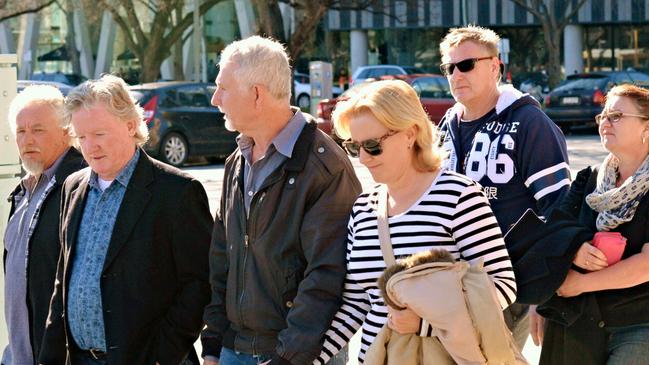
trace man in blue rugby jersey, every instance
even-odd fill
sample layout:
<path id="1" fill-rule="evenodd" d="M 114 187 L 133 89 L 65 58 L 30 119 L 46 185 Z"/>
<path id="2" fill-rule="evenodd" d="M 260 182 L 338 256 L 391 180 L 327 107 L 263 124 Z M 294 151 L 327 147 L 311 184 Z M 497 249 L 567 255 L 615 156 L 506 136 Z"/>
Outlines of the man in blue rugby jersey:
<path id="1" fill-rule="evenodd" d="M 517 90 L 510 85 L 499 85 L 501 76 L 501 65 L 498 55 L 498 43 L 500 39 L 492 30 L 476 26 L 451 29 L 440 45 L 442 60 L 441 70 L 447 76 L 456 105 L 449 109 L 440 124 L 441 131 L 440 142 L 448 152 L 447 167 L 468 176 L 482 185 L 503 233 L 530 208 L 540 215 L 545 215 L 569 188 L 570 180 L 566 142 L 561 130 L 551 121 L 534 98 Z M 515 337 L 518 346 L 522 349 L 529 334 L 528 306 L 515 303 L 504 312 L 506 320 Z"/>

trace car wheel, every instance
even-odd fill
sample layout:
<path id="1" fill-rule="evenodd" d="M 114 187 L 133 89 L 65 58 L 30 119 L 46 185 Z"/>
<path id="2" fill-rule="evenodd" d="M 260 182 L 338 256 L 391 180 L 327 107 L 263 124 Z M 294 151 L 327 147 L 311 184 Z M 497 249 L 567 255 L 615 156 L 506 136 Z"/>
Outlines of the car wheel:
<path id="1" fill-rule="evenodd" d="M 297 106 L 302 110 L 308 111 L 310 108 L 310 99 L 309 95 L 305 94 L 302 94 L 298 96 L 297 102 Z"/>
<path id="2" fill-rule="evenodd" d="M 164 162 L 166 162 L 174 166 L 182 166 L 186 160 L 188 156 L 189 147 L 184 137 L 177 133 L 170 133 L 164 137 L 161 146 L 161 152 L 160 154 Z"/>

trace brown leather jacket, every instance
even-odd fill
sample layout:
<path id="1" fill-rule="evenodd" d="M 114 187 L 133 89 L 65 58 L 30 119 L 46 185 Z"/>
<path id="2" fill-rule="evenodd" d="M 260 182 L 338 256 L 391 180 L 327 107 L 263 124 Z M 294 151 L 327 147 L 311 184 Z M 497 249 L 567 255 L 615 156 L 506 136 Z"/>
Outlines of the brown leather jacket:
<path id="1" fill-rule="evenodd" d="M 245 213 L 243 193 L 243 157 L 238 149 L 226 161 L 222 195 L 213 233 L 210 257 L 212 300 L 205 312 L 206 329 L 202 336 L 204 355 L 219 356 L 221 346 L 251 354 L 273 354 L 273 363 L 310 364 L 320 352 L 323 337 L 340 303 L 345 272 L 346 227 L 353 203 L 362 189 L 349 160 L 340 147 L 316 127 L 312 119 L 303 129 L 296 143 L 292 156 L 267 178 L 260 189 L 252 198 L 248 218 Z"/>

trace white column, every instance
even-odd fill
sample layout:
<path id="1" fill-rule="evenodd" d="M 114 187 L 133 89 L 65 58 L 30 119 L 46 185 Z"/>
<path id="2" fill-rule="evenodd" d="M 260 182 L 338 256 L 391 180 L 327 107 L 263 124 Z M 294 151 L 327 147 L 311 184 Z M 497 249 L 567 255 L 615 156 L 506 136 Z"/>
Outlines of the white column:
<path id="1" fill-rule="evenodd" d="M 584 71 L 583 56 L 582 58 L 583 50 L 583 28 L 578 25 L 566 25 L 564 32 L 564 67 L 566 76 L 576 73 L 580 73 Z"/>
<path id="2" fill-rule="evenodd" d="M 172 56 L 169 57 L 165 59 L 161 65 L 160 73 L 163 80 L 172 80 L 174 79 L 173 64 L 173 49 L 172 52 Z"/>
<path id="3" fill-rule="evenodd" d="M 0 22 L 0 53 L 5 54 L 11 54 L 16 53 L 16 50 L 12 34 L 12 30 L 7 21 L 3 21 L 5 22 Z"/>
<path id="4" fill-rule="evenodd" d="M 186 80 L 193 80 L 193 73 L 194 53 L 193 49 L 194 45 L 193 37 L 186 37 L 192 31 L 192 27 L 188 27 L 184 33 L 182 38 L 184 39 L 187 38 L 183 45 L 182 50 L 183 58 L 183 72 Z"/>
<path id="5" fill-rule="evenodd" d="M 89 33 L 84 12 L 79 8 L 74 9 L 74 21 L 75 41 L 77 50 L 80 52 L 79 58 L 81 67 L 81 71 L 83 75 L 90 78 L 94 75 L 94 62 L 92 48 L 90 44 Z"/>
<path id="6" fill-rule="evenodd" d="M 294 8 L 290 5 L 286 3 L 281 2 L 279 3 L 280 11 L 282 16 L 284 28 L 284 35 L 286 39 L 290 38 L 293 32 L 294 26 Z"/>
<path id="7" fill-rule="evenodd" d="M 352 30 L 350 33 L 350 37 L 351 69 L 352 75 L 358 67 L 362 66 L 367 65 L 368 61 L 368 45 L 367 32 L 364 30 Z"/>
<path id="8" fill-rule="evenodd" d="M 253 8 L 250 0 L 234 0 L 235 7 L 241 38 L 246 38 L 254 34 L 255 21 Z"/>
<path id="9" fill-rule="evenodd" d="M 20 28 L 21 30 L 19 38 L 17 53 L 19 56 L 19 66 L 18 79 L 22 80 L 29 79 L 33 71 L 37 56 L 36 51 L 37 47 L 40 22 L 40 15 L 37 13 L 29 13 L 21 17 Z"/>
<path id="10" fill-rule="evenodd" d="M 112 16 L 109 11 L 104 11 L 102 18 L 99 43 L 97 51 L 97 57 L 95 67 L 94 78 L 99 78 L 102 73 L 109 73 L 112 64 L 116 30 L 116 24 L 113 20 Z"/>

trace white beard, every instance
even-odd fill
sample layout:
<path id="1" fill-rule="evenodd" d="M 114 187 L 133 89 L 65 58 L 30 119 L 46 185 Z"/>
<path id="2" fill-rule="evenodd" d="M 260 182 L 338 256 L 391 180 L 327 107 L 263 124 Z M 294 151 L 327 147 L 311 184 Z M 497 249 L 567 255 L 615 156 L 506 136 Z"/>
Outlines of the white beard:
<path id="1" fill-rule="evenodd" d="M 43 163 L 38 161 L 28 160 L 30 159 L 21 159 L 22 165 L 25 170 L 32 175 L 37 176 L 41 175 L 43 173 L 44 169 Z"/>

